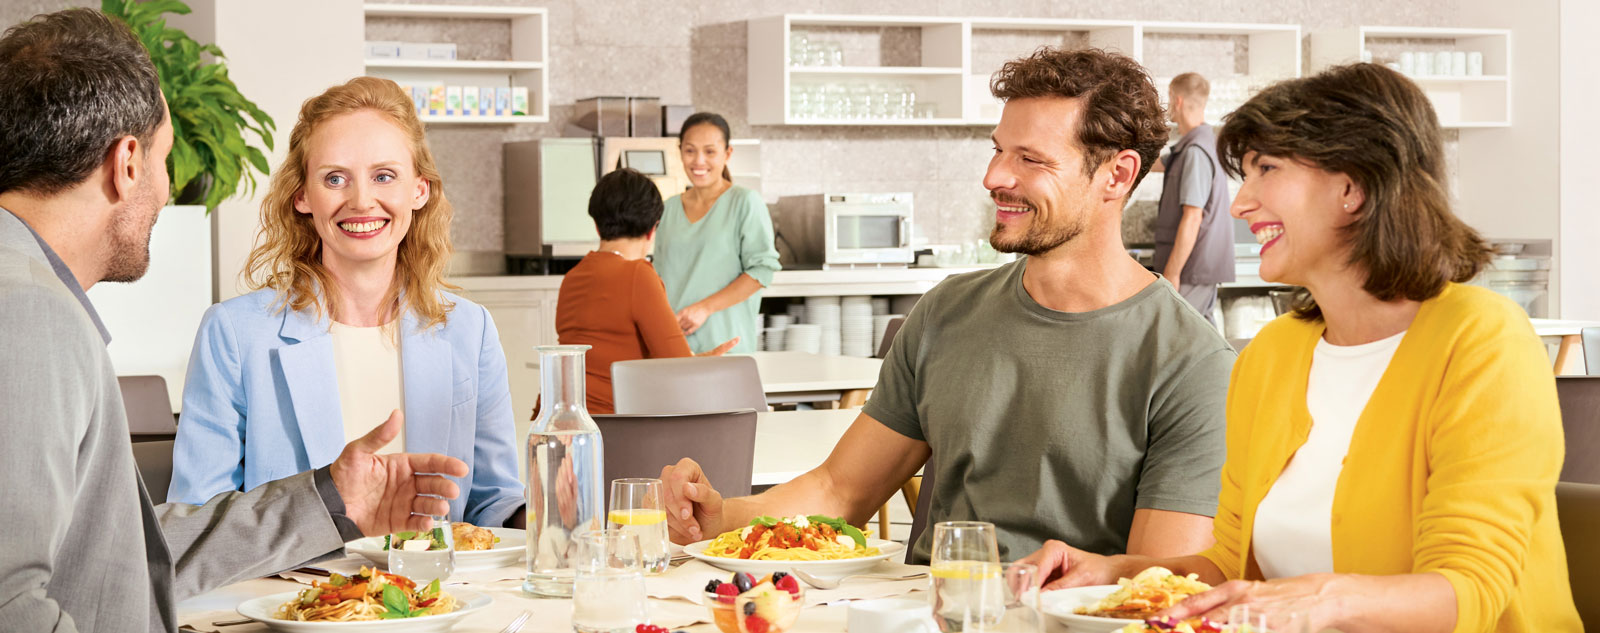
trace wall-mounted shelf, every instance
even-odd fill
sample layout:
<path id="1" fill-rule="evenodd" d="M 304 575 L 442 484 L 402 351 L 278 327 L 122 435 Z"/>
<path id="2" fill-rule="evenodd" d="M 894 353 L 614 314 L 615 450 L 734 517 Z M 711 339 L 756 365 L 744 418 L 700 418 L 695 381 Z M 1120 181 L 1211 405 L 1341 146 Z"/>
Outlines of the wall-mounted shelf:
<path id="1" fill-rule="evenodd" d="M 1250 86 L 1300 75 L 1300 29 L 1298 25 L 1111 21 L 1097 20 L 817 15 L 789 14 L 749 20 L 748 93 L 750 122 L 755 125 L 834 125 L 915 126 L 992 125 L 998 121 L 1002 104 L 989 93 L 989 79 L 1004 60 L 1027 54 L 1041 44 L 1061 45 L 1062 41 L 1121 52 L 1143 62 L 1146 39 L 1166 36 L 1223 35 L 1249 38 L 1248 78 Z M 789 57 L 793 32 L 833 29 L 920 29 L 920 66 L 849 67 L 793 65 Z M 909 88 L 922 108 L 913 116 L 839 116 L 838 108 L 816 107 L 818 97 L 825 103 L 854 99 L 862 85 L 880 86 L 893 81 L 890 97 Z"/>
<path id="2" fill-rule="evenodd" d="M 548 27 L 548 10 L 543 8 L 455 5 L 369 4 L 363 4 L 365 17 L 400 18 L 423 20 L 454 19 L 502 19 L 510 21 L 510 60 L 430 60 L 378 58 L 364 60 L 368 74 L 390 79 L 402 84 L 419 86 L 450 85 L 489 87 L 526 87 L 528 92 L 528 114 L 496 116 L 461 115 L 457 116 L 421 115 L 423 122 L 432 124 L 467 125 L 538 123 L 549 122 Z"/>
<path id="3" fill-rule="evenodd" d="M 1359 61 L 1365 50 L 1374 63 L 1396 62 L 1403 51 L 1435 52 L 1442 51 L 1458 51 L 1482 55 L 1482 75 L 1423 75 L 1411 77 L 1429 97 L 1444 128 L 1486 128 L 1510 126 L 1512 119 L 1511 86 L 1510 31 L 1503 29 L 1468 29 L 1421 27 L 1362 26 L 1354 28 L 1314 32 L 1311 37 L 1311 65 L 1315 72 L 1331 66 Z"/>

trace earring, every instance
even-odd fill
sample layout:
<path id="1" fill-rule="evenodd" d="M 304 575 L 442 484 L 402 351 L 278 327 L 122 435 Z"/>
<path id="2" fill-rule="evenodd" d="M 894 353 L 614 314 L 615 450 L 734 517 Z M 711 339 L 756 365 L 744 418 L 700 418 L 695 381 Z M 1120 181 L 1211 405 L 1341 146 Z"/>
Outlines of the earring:
<path id="1" fill-rule="evenodd" d="M 1349 210 L 1350 206 L 1350 204 L 1345 202 L 1343 206 L 1344 210 Z"/>

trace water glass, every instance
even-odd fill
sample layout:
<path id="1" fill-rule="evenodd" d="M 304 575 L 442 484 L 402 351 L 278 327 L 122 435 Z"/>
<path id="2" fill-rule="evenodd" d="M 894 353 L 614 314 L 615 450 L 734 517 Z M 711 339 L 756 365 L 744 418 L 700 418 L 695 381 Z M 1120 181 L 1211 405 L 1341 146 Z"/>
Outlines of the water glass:
<path id="1" fill-rule="evenodd" d="M 971 521 L 950 521 L 935 524 L 930 564 L 932 587 L 930 602 L 934 617 L 941 631 L 954 632 L 986 630 L 980 627 L 998 625 L 1002 619 L 1005 611 L 1001 593 L 996 586 L 1002 579 L 1002 570 L 999 561 L 995 527 L 992 523 Z"/>
<path id="2" fill-rule="evenodd" d="M 1243 604 L 1230 607 L 1228 614 L 1228 622 L 1223 631 L 1229 633 L 1312 633 L 1308 610 L 1291 606 L 1257 605 Z"/>
<path id="3" fill-rule="evenodd" d="M 638 625 L 647 622 L 647 597 L 642 565 L 642 549 L 637 534 L 622 530 L 609 529 L 585 532 L 576 537 L 575 576 L 572 623 L 576 633 L 633 633 Z"/>
<path id="4" fill-rule="evenodd" d="M 608 527 L 637 535 L 641 550 L 641 563 L 645 573 L 656 574 L 666 570 L 670 559 L 668 534 L 662 480 L 650 478 L 612 480 L 611 484 Z"/>
<path id="5" fill-rule="evenodd" d="M 826 65 L 837 67 L 844 66 L 843 62 L 844 56 L 842 47 L 840 43 L 836 41 L 829 41 L 824 43 L 824 48 L 826 52 Z"/>
<path id="6" fill-rule="evenodd" d="M 790 61 L 792 66 L 802 66 L 806 65 L 811 45 L 807 35 L 804 33 L 792 33 L 790 41 Z"/>
<path id="7" fill-rule="evenodd" d="M 453 571 L 455 553 L 452 530 L 446 517 L 432 516 L 433 527 L 423 532 L 401 532 L 389 535 L 388 570 L 392 573 L 410 578 L 420 586 L 425 585 L 435 580 L 444 583 Z"/>

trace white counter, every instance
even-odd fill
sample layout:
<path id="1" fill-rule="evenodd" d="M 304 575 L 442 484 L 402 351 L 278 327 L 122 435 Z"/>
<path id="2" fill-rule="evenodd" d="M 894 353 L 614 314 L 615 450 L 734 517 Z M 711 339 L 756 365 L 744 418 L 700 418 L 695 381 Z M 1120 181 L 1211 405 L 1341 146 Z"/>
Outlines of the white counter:
<path id="1" fill-rule="evenodd" d="M 763 292 L 763 297 L 792 297 L 846 295 L 921 295 L 949 276 L 984 269 L 975 267 L 958 268 L 899 268 L 820 270 L 783 270 L 775 273 L 772 285 Z M 558 291 L 562 277 L 558 275 L 537 276 L 495 276 L 453 277 L 448 281 L 460 286 L 468 293 L 488 291 Z"/>

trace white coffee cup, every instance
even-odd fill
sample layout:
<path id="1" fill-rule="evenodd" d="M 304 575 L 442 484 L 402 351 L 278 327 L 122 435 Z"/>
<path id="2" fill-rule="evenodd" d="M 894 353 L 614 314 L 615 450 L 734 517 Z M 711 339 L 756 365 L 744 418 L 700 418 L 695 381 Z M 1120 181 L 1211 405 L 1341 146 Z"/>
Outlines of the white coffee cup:
<path id="1" fill-rule="evenodd" d="M 1452 74 L 1458 76 L 1464 76 L 1468 74 L 1468 65 L 1466 52 L 1462 51 L 1457 51 L 1452 53 Z"/>
<path id="2" fill-rule="evenodd" d="M 1466 57 L 1466 74 L 1469 76 L 1483 76 L 1483 70 L 1484 56 L 1482 52 L 1469 52 Z"/>
<path id="3" fill-rule="evenodd" d="M 1409 76 L 1415 75 L 1417 70 L 1416 61 L 1416 55 L 1410 51 L 1403 51 L 1400 56 L 1399 69 L 1402 74 Z"/>
<path id="4" fill-rule="evenodd" d="M 847 632 L 852 633 L 935 633 L 939 630 L 932 616 L 928 601 L 903 598 L 851 601 L 847 613 Z"/>
<path id="5" fill-rule="evenodd" d="M 1424 51 L 1416 53 L 1415 72 L 1415 76 L 1430 76 L 1434 74 L 1434 56 Z"/>
<path id="6" fill-rule="evenodd" d="M 1455 74 L 1452 68 L 1453 64 L 1453 59 L 1452 52 L 1448 51 L 1439 51 L 1434 54 L 1434 73 L 1441 76 L 1447 76 Z"/>

